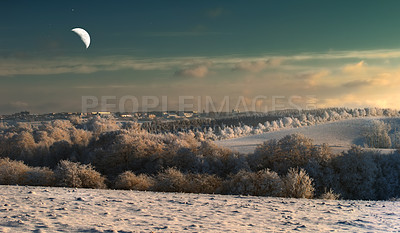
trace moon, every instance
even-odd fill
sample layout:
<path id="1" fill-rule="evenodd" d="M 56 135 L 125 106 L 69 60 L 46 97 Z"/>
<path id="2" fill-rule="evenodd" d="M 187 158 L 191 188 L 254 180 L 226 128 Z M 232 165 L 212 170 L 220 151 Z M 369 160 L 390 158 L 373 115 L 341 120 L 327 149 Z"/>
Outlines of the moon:
<path id="1" fill-rule="evenodd" d="M 72 31 L 76 33 L 81 39 L 85 45 L 86 46 L 86 50 L 89 46 L 91 41 L 89 33 L 85 30 L 81 28 L 75 28 L 70 31 Z"/>

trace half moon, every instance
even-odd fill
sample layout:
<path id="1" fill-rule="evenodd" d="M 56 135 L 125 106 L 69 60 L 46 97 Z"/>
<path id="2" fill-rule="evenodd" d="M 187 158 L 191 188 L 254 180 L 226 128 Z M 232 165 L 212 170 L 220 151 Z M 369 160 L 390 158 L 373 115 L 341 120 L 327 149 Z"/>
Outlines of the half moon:
<path id="1" fill-rule="evenodd" d="M 75 28 L 70 31 L 72 31 L 76 33 L 81 39 L 85 45 L 87 50 L 88 46 L 89 48 L 90 43 L 91 39 L 90 41 L 90 36 L 87 31 L 81 28 Z"/>

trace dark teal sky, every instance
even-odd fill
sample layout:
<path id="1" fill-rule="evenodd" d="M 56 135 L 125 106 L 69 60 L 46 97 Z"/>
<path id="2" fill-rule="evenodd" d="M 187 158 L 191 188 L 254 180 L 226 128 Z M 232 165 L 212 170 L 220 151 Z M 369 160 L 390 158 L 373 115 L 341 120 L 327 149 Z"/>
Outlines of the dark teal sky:
<path id="1" fill-rule="evenodd" d="M 81 97 L 85 95 L 115 95 L 118 99 L 122 95 L 167 95 L 171 97 L 191 93 L 198 95 L 222 96 L 227 95 L 234 96 L 245 95 L 249 98 L 256 95 L 318 95 L 322 107 L 336 104 L 335 100 L 348 98 L 347 106 L 391 105 L 383 101 L 388 97 L 381 94 L 389 91 L 384 87 L 380 87 L 380 94 L 365 101 L 366 86 L 351 90 L 339 89 L 348 82 L 374 83 L 374 90 L 383 73 L 389 75 L 392 88 L 397 81 L 397 63 L 400 44 L 400 1 L 210 1 L 1 1 L 0 6 L 0 88 L 0 114 L 27 109 L 33 112 L 80 111 Z M 81 26 L 90 33 L 92 42 L 88 50 L 70 29 Z M 307 76 L 306 81 L 321 72 L 326 74 L 310 87 L 305 81 L 303 89 L 298 90 L 289 87 L 301 81 L 298 77 Z M 346 66 L 355 66 L 360 63 L 359 67 L 369 70 L 361 74 L 340 74 L 347 71 Z M 336 89 L 340 96 L 327 95 L 326 88 Z"/>
<path id="2" fill-rule="evenodd" d="M 7 1 L 1 3 L 1 19 L 2 39 L 1 50 L 5 53 L 21 52 L 25 53 L 38 52 L 46 56 L 50 53 L 63 52 L 67 54 L 78 51 L 72 51 L 78 42 L 74 41 L 69 29 L 80 25 L 89 31 L 93 40 L 93 54 L 133 54 L 146 57 L 153 56 L 199 56 L 241 54 L 256 54 L 307 51 L 345 50 L 364 49 L 398 48 L 398 40 L 400 36 L 399 1 L 387 1 L 380 3 L 373 1 L 252 1 L 151 1 L 96 1 L 96 3 L 89 1 Z"/>

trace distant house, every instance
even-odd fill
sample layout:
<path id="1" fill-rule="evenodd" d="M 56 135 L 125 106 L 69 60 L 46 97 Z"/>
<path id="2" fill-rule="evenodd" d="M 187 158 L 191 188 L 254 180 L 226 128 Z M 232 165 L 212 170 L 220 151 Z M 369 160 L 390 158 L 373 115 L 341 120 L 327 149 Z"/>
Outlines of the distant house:
<path id="1" fill-rule="evenodd" d="M 240 114 L 240 110 L 236 109 L 232 109 L 232 115 L 236 115 Z"/>
<path id="2" fill-rule="evenodd" d="M 111 115 L 111 112 L 92 112 L 92 115 Z"/>
<path id="3" fill-rule="evenodd" d="M 176 119 L 183 118 L 179 116 L 175 113 L 169 113 L 167 117 L 169 119 Z"/>
<path id="4" fill-rule="evenodd" d="M 30 114 L 30 112 L 26 111 L 21 111 L 23 112 L 13 114 L 13 116 L 20 117 L 25 116 L 29 116 Z"/>
<path id="5" fill-rule="evenodd" d="M 110 112 L 92 112 L 92 115 L 103 116 L 104 117 L 108 117 L 112 116 L 112 113 Z"/>
<path id="6" fill-rule="evenodd" d="M 184 112 L 183 115 L 187 118 L 193 117 L 193 112 Z"/>
<path id="7" fill-rule="evenodd" d="M 121 117 L 124 118 L 130 118 L 133 116 L 130 114 L 122 114 Z"/>

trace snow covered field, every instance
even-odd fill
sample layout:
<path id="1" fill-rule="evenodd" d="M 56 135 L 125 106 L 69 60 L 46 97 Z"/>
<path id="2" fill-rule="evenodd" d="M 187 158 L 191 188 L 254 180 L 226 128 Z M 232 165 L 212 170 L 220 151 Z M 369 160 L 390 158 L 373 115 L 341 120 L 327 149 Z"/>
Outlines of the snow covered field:
<path id="1" fill-rule="evenodd" d="M 148 232 L 152 231 L 177 232 L 219 232 L 223 231 L 240 232 L 273 232 L 284 231 L 323 232 L 333 231 L 370 232 L 387 232 L 400 231 L 400 202 L 382 201 L 345 201 L 294 199 L 263 197 L 213 195 L 173 193 L 161 193 L 130 191 L 35 187 L 11 186 L 0 186 L 0 232 L 105 232 Z"/>
<path id="2" fill-rule="evenodd" d="M 368 125 L 374 120 L 378 120 L 389 121 L 398 120 L 398 118 L 372 117 L 360 118 L 344 120 L 333 122 L 317 125 L 298 128 L 289 128 L 271 132 L 226 140 L 216 141 L 216 144 L 243 153 L 252 153 L 258 144 L 260 144 L 267 140 L 284 138 L 283 137 L 290 134 L 299 133 L 314 140 L 314 143 L 318 145 L 326 143 L 336 152 L 340 152 L 349 148 L 353 144 L 363 146 L 364 142 L 362 134 L 364 129 Z"/>

